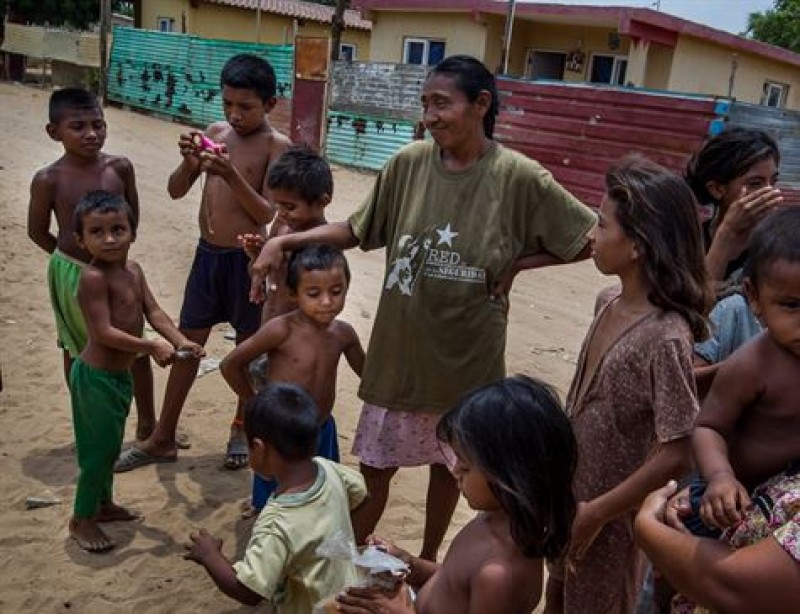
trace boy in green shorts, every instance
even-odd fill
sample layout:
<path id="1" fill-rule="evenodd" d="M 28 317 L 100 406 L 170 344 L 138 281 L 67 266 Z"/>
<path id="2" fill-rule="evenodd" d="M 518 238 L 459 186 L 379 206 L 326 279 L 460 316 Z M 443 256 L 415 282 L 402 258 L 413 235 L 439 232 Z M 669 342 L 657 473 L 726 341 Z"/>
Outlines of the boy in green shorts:
<path id="1" fill-rule="evenodd" d="M 129 204 L 137 221 L 139 217 L 138 197 L 133 167 L 128 158 L 102 153 L 107 129 L 102 110 L 95 96 L 83 89 L 67 88 L 53 92 L 49 102 L 49 122 L 46 127 L 48 135 L 64 147 L 64 156 L 35 173 L 32 183 L 28 220 L 28 236 L 50 255 L 47 274 L 51 300 L 55 316 L 58 342 L 63 351 L 65 379 L 68 383 L 72 361 L 80 354 L 87 342 L 87 329 L 76 298 L 78 283 L 82 270 L 90 260 L 90 256 L 76 241 L 73 223 L 74 210 L 80 199 L 90 191 L 102 189 L 124 197 Z M 155 425 L 152 369 L 149 356 L 145 355 L 136 360 L 132 368 L 138 417 L 136 438 L 142 440 L 149 436 Z M 50 221 L 54 214 L 58 227 L 58 237 L 50 233 Z"/>
<path id="2" fill-rule="evenodd" d="M 138 354 L 151 355 L 159 365 L 164 366 L 181 356 L 198 358 L 205 354 L 202 347 L 186 339 L 154 299 L 138 264 L 127 259 L 129 247 L 135 238 L 136 220 L 132 210 L 121 196 L 105 191 L 93 191 L 82 198 L 75 208 L 74 223 L 76 242 L 92 259 L 81 271 L 78 287 L 78 301 L 88 329 L 88 339 L 84 348 L 72 363 L 69 380 L 79 473 L 73 515 L 69 524 L 69 535 L 87 552 L 101 552 L 111 549 L 115 544 L 100 528 L 99 523 L 132 520 L 139 516 L 112 502 L 113 466 L 121 447 L 125 424 L 132 397 L 132 376 L 130 370 Z M 167 339 L 148 340 L 141 337 L 145 318 L 153 328 Z"/>

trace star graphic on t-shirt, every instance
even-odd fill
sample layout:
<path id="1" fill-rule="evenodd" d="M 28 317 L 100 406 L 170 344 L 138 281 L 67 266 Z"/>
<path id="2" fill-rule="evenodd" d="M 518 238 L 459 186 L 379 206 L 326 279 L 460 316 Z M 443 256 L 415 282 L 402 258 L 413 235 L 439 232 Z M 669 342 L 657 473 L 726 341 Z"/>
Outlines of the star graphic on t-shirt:
<path id="1" fill-rule="evenodd" d="M 452 232 L 450 224 L 449 222 L 446 227 L 442 230 L 436 229 L 436 231 L 439 235 L 439 240 L 436 246 L 446 244 L 452 248 L 452 240 L 460 233 L 456 232 Z"/>

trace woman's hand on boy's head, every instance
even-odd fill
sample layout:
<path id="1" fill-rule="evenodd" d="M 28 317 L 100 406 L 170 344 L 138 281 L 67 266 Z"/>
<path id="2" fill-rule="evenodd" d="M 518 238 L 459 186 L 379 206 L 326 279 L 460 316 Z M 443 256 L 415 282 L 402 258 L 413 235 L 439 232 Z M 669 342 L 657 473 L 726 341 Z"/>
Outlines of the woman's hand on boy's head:
<path id="1" fill-rule="evenodd" d="M 204 529 L 200 529 L 190 534 L 190 544 L 185 545 L 186 551 L 184 558 L 204 565 L 210 559 L 220 554 L 223 542 L 222 539 L 216 538 L 210 534 Z"/>

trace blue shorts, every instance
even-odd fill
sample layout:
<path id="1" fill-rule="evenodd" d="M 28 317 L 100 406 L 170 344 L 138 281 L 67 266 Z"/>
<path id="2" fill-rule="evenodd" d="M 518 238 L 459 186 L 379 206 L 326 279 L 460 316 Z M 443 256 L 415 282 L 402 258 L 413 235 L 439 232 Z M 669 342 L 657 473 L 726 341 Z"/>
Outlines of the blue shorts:
<path id="1" fill-rule="evenodd" d="M 242 249 L 215 246 L 200 238 L 186 285 L 180 320 L 180 329 L 206 329 L 223 322 L 229 322 L 236 331 L 237 335 L 243 337 L 249 336 L 259 328 L 261 317 L 261 306 L 250 302 L 249 297 L 251 282 L 248 270 L 249 258 Z"/>
<path id="2" fill-rule="evenodd" d="M 331 416 L 321 425 L 316 455 L 336 462 L 340 462 L 340 456 L 336 426 L 333 416 Z M 277 486 L 276 481 L 264 479 L 257 474 L 253 474 L 252 499 L 252 505 L 255 509 L 260 510 L 265 506 L 270 496 Z"/>

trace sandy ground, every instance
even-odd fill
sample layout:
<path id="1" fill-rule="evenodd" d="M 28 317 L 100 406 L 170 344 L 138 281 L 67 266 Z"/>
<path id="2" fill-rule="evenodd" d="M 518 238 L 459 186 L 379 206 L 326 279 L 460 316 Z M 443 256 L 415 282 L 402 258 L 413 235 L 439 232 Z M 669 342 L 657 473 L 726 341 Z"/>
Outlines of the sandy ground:
<path id="1" fill-rule="evenodd" d="M 116 499 L 145 513 L 143 523 L 110 525 L 109 531 L 120 547 L 108 555 L 88 555 L 68 540 L 66 527 L 73 497 L 76 474 L 68 400 L 45 282 L 46 255 L 26 237 L 28 186 L 35 170 L 59 157 L 61 149 L 45 135 L 47 91 L 0 83 L 0 122 L 6 145 L 0 149 L 0 350 L 4 389 L 0 396 L 0 473 L 3 492 L 0 501 L 0 612 L 249 612 L 219 594 L 202 569 L 181 559 L 188 532 L 202 526 L 225 539 L 224 552 L 231 558 L 241 554 L 250 526 L 239 518 L 239 505 L 248 496 L 250 475 L 245 471 L 232 473 L 221 468 L 221 456 L 235 399 L 216 371 L 196 381 L 181 419 L 193 445 L 176 464 L 151 467 L 117 476 Z M 176 142 L 182 126 L 114 108 L 107 110 L 109 133 L 106 151 L 127 155 L 136 167 L 143 219 L 131 256 L 142 264 L 157 300 L 174 318 L 178 315 L 185 279 L 197 237 L 198 188 L 178 203 L 169 200 L 165 188 L 168 174 L 179 161 Z M 572 375 L 576 353 L 589 322 L 596 291 L 608 282 L 588 263 L 522 275 L 513 291 L 508 340 L 508 371 L 535 375 L 555 384 L 563 394 Z M 426 471 L 413 469 L 398 473 L 379 533 L 412 550 L 421 544 Z M 357 250 L 348 254 L 354 277 L 343 318 L 355 325 L 366 347 L 383 273 L 383 252 L 365 254 Z M 339 382 L 336 415 L 346 464 L 356 464 L 349 450 L 359 410 L 356 378 L 343 363 Z M 357 206 L 369 189 L 375 175 L 335 167 L 335 198 L 328 219 L 342 219 Z M 27 495 L 59 496 L 63 505 L 28 511 L 24 508 Z M 230 347 L 221 327 L 210 339 L 208 354 L 221 358 Z M 448 540 L 473 514 L 461 501 Z M 156 400 L 159 407 L 167 373 L 156 369 Z M 130 418 L 128 439 L 132 438 L 136 418 Z"/>

